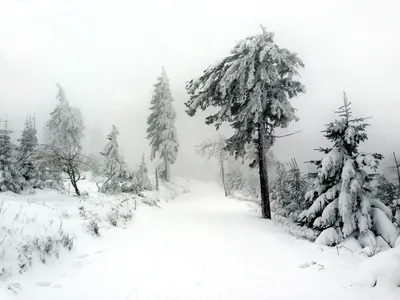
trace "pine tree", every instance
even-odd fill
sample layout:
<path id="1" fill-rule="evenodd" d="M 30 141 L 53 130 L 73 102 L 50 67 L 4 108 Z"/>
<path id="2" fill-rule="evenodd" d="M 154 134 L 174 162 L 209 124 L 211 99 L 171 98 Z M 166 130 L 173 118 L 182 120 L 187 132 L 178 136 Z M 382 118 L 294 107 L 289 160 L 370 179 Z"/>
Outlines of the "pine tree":
<path id="1" fill-rule="evenodd" d="M 50 119 L 47 124 L 47 136 L 48 144 L 40 146 L 35 155 L 36 162 L 41 168 L 46 169 L 49 176 L 55 180 L 59 180 L 62 173 L 67 175 L 75 191 L 76 195 L 80 196 L 80 191 L 78 187 L 78 182 L 84 178 L 81 173 L 83 167 L 87 160 L 82 154 L 82 148 L 81 143 L 84 128 L 82 115 L 78 108 L 71 107 L 61 86 L 57 85 L 58 89 L 58 93 L 56 97 L 58 104 L 52 113 Z"/>
<path id="2" fill-rule="evenodd" d="M 119 192 L 119 180 L 123 175 L 126 171 L 125 164 L 121 156 L 117 139 L 119 134 L 119 132 L 116 126 L 112 124 L 112 131 L 107 136 L 107 140 L 109 141 L 102 152 L 100 154 L 104 156 L 104 162 L 102 170 L 102 173 L 106 178 L 101 187 L 99 187 L 100 191 L 105 192 Z"/>
<path id="3" fill-rule="evenodd" d="M 20 193 L 22 191 L 24 182 L 23 178 L 19 173 L 17 167 L 17 163 L 16 159 L 15 154 L 16 147 L 12 144 L 10 136 L 11 132 L 8 128 L 8 120 L 5 120 L 0 128 L 0 190 L 3 190 L 3 186 L 6 189 L 16 193 Z"/>
<path id="4" fill-rule="evenodd" d="M 44 172 L 34 164 L 34 155 L 36 150 L 38 146 L 38 142 L 34 119 L 32 117 L 28 117 L 25 123 L 25 126 L 22 132 L 19 140 L 18 153 L 18 170 L 22 177 L 24 178 L 26 186 L 36 188 L 44 188 Z"/>
<path id="5" fill-rule="evenodd" d="M 286 217 L 291 216 L 294 220 L 305 207 L 304 198 L 307 187 L 307 180 L 302 176 L 300 171 L 296 164 L 292 163 L 288 170 L 284 163 L 279 162 L 277 163 L 276 172 L 277 176 L 272 186 L 271 193 L 271 197 L 274 209 L 276 214 Z"/>
<path id="6" fill-rule="evenodd" d="M 148 171 L 146 163 L 144 154 L 143 153 L 141 164 L 140 162 L 139 168 L 136 174 L 136 181 L 139 186 L 141 190 L 151 190 L 152 187 L 151 184 L 150 180 L 148 176 Z"/>
<path id="7" fill-rule="evenodd" d="M 292 121 L 297 120 L 294 109 L 288 100 L 305 91 L 303 85 L 294 79 L 298 74 L 298 69 L 304 65 L 296 54 L 278 46 L 274 42 L 274 34 L 266 31 L 262 26 L 263 33 L 258 35 L 249 37 L 241 41 L 232 49 L 231 54 L 215 65 L 208 68 L 200 78 L 189 81 L 186 87 L 191 99 L 185 104 L 188 108 L 187 113 L 192 117 L 198 108 L 204 110 L 209 106 L 221 108 L 216 114 L 208 116 L 206 120 L 206 124 L 215 124 L 218 129 L 222 122 L 229 122 L 234 131 L 234 135 L 227 140 L 227 149 L 237 157 L 244 157 L 246 152 L 246 145 L 253 143 L 257 149 L 261 190 L 262 218 L 271 218 L 269 198 L 267 155 L 268 150 L 273 144 L 276 137 L 274 128 L 285 127 Z"/>
<path id="8" fill-rule="evenodd" d="M 196 153 L 203 157 L 207 157 L 207 159 L 216 158 L 218 162 L 220 169 L 221 178 L 225 193 L 225 197 L 229 195 L 229 190 L 226 181 L 225 161 L 227 160 L 228 156 L 226 149 L 226 138 L 222 135 L 218 135 L 217 139 L 211 140 L 207 139 L 197 146 Z"/>
<path id="9" fill-rule="evenodd" d="M 306 193 L 305 199 L 312 205 L 300 214 L 299 218 L 300 222 L 314 228 L 321 233 L 316 241 L 329 245 L 340 243 L 342 239 L 352 235 L 358 236 L 362 240 L 364 236 L 372 237 L 376 234 L 382 235 L 390 245 L 394 242 L 392 237 L 387 236 L 386 228 L 391 229 L 391 211 L 378 200 L 370 198 L 371 194 L 371 188 L 370 184 L 374 174 L 369 174 L 362 168 L 366 167 L 375 170 L 384 156 L 376 153 L 372 154 L 360 153 L 358 149 L 360 143 L 367 140 L 366 128 L 369 124 L 365 123 L 365 118 L 352 118 L 350 105 L 344 92 L 344 104 L 337 112 L 340 118 L 328 124 L 324 136 L 333 143 L 332 147 L 318 149 L 326 156 L 321 160 L 311 162 L 317 166 L 318 172 L 309 175 L 313 178 L 312 188 Z M 383 222 L 386 226 L 380 226 Z"/>
<path id="10" fill-rule="evenodd" d="M 148 127 L 147 132 L 147 139 L 149 139 L 151 148 L 151 155 L 150 157 L 152 161 L 156 158 L 162 158 L 164 163 L 166 181 L 170 181 L 170 164 L 173 164 L 177 158 L 178 148 L 177 132 L 175 126 L 176 113 L 172 105 L 173 99 L 171 95 L 169 84 L 169 78 L 168 80 L 164 67 L 162 73 L 154 87 L 154 93 L 151 102 L 151 108 L 150 106 L 151 113 L 147 120 Z"/>

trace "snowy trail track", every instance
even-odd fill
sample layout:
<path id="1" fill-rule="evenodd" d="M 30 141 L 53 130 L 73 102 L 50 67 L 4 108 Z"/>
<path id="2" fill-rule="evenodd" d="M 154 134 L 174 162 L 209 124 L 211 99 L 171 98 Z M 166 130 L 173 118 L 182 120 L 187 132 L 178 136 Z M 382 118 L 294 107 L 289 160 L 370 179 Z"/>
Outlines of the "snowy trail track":
<path id="1" fill-rule="evenodd" d="M 298 240 L 275 227 L 268 221 L 260 219 L 257 214 L 249 212 L 249 207 L 244 203 L 225 198 L 221 189 L 214 185 L 202 183 L 192 188 L 190 193 L 184 194 L 164 205 L 163 209 L 147 208 L 141 207 L 134 219 L 127 229 L 115 230 L 112 237 L 94 245 L 90 252 L 78 254 L 74 261 L 56 263 L 43 269 L 30 272 L 25 276 L 27 282 L 23 284 L 23 290 L 15 297 L 8 293 L 10 299 L 49 300 L 47 299 L 67 300 L 155 300 L 224 299 L 228 300 L 295 299 L 394 299 L 379 288 L 353 287 L 349 284 L 353 278 L 352 268 L 358 263 L 357 259 L 344 255 L 337 255 L 335 250 L 320 247 L 305 241 Z M 314 264 L 307 268 L 299 268 L 300 265 L 314 260 L 325 268 Z"/>

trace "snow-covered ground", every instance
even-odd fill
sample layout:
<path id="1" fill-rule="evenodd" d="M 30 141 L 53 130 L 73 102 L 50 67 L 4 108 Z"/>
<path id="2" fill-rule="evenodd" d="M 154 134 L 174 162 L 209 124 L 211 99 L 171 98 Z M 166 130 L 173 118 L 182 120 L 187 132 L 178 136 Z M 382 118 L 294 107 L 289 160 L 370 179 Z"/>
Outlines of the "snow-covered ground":
<path id="1" fill-rule="evenodd" d="M 122 228 L 114 228 L 102 231 L 102 237 L 86 239 L 87 243 L 80 243 L 69 253 L 47 264 L 38 264 L 30 271 L 11 277 L 0 284 L 0 300 L 14 299 L 39 300 L 58 299 L 106 300 L 183 299 L 225 299 L 229 300 L 256 299 L 342 299 L 400 299 L 400 290 L 393 281 L 394 272 L 400 271 L 400 247 L 387 251 L 370 258 L 360 255 L 349 247 L 333 248 L 323 247 L 288 235 L 282 227 L 274 226 L 273 222 L 261 219 L 255 211 L 249 208 L 249 204 L 224 197 L 223 190 L 214 184 L 194 181 L 184 183 L 191 192 L 181 194 L 171 201 L 160 203 L 161 208 L 142 205 L 136 210 L 132 221 Z M 13 283 L 18 283 L 21 287 L 16 294 L 6 288 Z M 375 288 L 375 280 L 380 276 Z"/>

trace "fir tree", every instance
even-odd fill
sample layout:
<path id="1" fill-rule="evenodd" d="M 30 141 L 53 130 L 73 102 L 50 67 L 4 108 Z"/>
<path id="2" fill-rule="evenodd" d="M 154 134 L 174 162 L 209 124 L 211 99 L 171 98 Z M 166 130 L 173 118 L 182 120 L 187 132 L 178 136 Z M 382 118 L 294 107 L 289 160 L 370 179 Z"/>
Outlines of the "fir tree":
<path id="1" fill-rule="evenodd" d="M 126 172 L 125 164 L 120 154 L 119 147 L 117 139 L 119 134 L 119 132 L 116 126 L 112 124 L 112 131 L 107 136 L 107 140 L 109 141 L 102 152 L 100 154 L 104 156 L 104 162 L 102 170 L 102 173 L 106 178 L 101 187 L 99 187 L 100 191 L 105 192 L 115 192 L 119 191 L 119 180 Z"/>
<path id="2" fill-rule="evenodd" d="M 290 216 L 295 219 L 298 215 L 305 207 L 304 198 L 307 187 L 307 181 L 301 174 L 299 169 L 295 163 L 292 164 L 288 170 L 284 163 L 277 162 L 276 172 L 277 176 L 272 186 L 271 193 L 271 197 L 274 209 L 276 214 L 286 217 Z"/>
<path id="3" fill-rule="evenodd" d="M 44 172 L 34 164 L 34 154 L 38 146 L 37 134 L 35 126 L 35 122 L 33 118 L 28 117 L 25 123 L 25 126 L 22 132 L 19 140 L 18 153 L 18 162 L 19 172 L 24 179 L 27 186 L 35 188 L 44 188 Z"/>
<path id="4" fill-rule="evenodd" d="M 6 189 L 16 193 L 20 193 L 23 188 L 23 183 L 24 181 L 22 177 L 19 173 L 17 168 L 17 164 L 15 154 L 15 146 L 11 142 L 10 136 L 11 132 L 8 128 L 8 121 L 7 119 L 1 123 L 0 132 L 0 190 Z"/>
<path id="5" fill-rule="evenodd" d="M 344 105 L 338 111 L 340 118 L 328 124 L 324 136 L 333 143 L 332 147 L 318 149 L 326 156 L 321 160 L 311 162 L 317 166 L 318 172 L 309 175 L 313 178 L 313 183 L 305 198 L 311 206 L 300 214 L 299 221 L 321 232 L 316 241 L 330 245 L 338 244 L 342 239 L 354 234 L 362 238 L 374 236 L 373 232 L 382 236 L 390 245 L 394 236 L 387 238 L 385 230 L 391 226 L 391 212 L 379 200 L 371 199 L 371 188 L 370 183 L 374 174 L 369 174 L 362 168 L 367 167 L 376 171 L 382 156 L 376 153 L 372 154 L 360 153 L 358 149 L 360 143 L 367 140 L 366 128 L 369 124 L 365 123 L 365 118 L 352 118 L 351 114 L 350 105 L 347 101 L 346 94 L 344 94 Z M 385 226 L 378 225 L 386 222 Z"/>
<path id="6" fill-rule="evenodd" d="M 304 65 L 296 54 L 278 46 L 274 42 L 274 34 L 263 29 L 263 33 L 258 35 L 249 37 L 241 41 L 232 49 L 231 54 L 215 65 L 208 68 L 200 78 L 188 82 L 186 88 L 191 97 L 186 104 L 188 108 L 187 113 L 192 117 L 199 108 L 203 110 L 211 106 L 220 108 L 217 113 L 206 118 L 206 124 L 215 124 L 218 129 L 222 122 L 229 122 L 234 131 L 234 135 L 227 140 L 227 149 L 238 157 L 244 157 L 246 152 L 246 145 L 254 143 L 257 150 L 261 191 L 262 218 L 271 218 L 269 198 L 267 155 L 268 150 L 273 144 L 276 137 L 274 128 L 285 127 L 292 121 L 297 120 L 294 109 L 288 100 L 304 92 L 304 86 L 294 78 L 298 75 L 298 69 Z"/>
<path id="7" fill-rule="evenodd" d="M 140 164 L 138 170 L 136 174 L 136 181 L 139 186 L 141 189 L 142 190 L 151 190 L 151 184 L 150 180 L 148 176 L 148 171 L 146 163 L 144 154 L 143 154 L 141 163 Z"/>
<path id="8" fill-rule="evenodd" d="M 175 126 L 175 122 L 176 114 L 172 105 L 173 99 L 171 95 L 169 84 L 169 78 L 168 80 L 164 67 L 162 73 L 154 87 L 154 93 L 151 102 L 151 108 L 150 106 L 151 113 L 147 120 L 148 127 L 147 132 L 147 139 L 149 139 L 151 148 L 151 154 L 150 158 L 152 161 L 157 158 L 162 158 L 164 163 L 166 181 L 170 181 L 170 164 L 174 163 L 177 157 L 178 147 L 177 132 Z"/>

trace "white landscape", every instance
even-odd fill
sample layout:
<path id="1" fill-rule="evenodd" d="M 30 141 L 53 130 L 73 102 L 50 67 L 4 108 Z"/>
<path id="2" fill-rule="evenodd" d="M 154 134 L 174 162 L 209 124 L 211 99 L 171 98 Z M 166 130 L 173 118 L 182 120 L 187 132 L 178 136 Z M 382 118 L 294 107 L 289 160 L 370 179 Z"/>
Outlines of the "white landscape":
<path id="1" fill-rule="evenodd" d="M 223 189 L 215 184 L 182 179 L 173 184 L 175 194 L 165 187 L 161 188 L 159 206 L 151 207 L 139 201 L 131 221 L 118 227 L 111 226 L 105 219 L 100 222 L 100 237 L 93 237 L 86 229 L 87 222 L 80 217 L 76 198 L 43 192 L 31 198 L 32 204 L 23 206 L 22 213 L 32 216 L 40 213 L 58 224 L 62 220 L 66 231 L 76 238 L 76 246 L 69 252 L 62 249 L 59 260 L 49 256 L 47 264 L 42 265 L 35 254 L 33 261 L 33 270 L 20 275 L 15 275 L 1 283 L 0 299 L 95 299 L 313 299 L 351 299 L 398 299 L 400 293 L 397 286 L 400 279 L 400 255 L 399 248 L 387 251 L 370 258 L 362 254 L 361 250 L 350 243 L 334 248 L 317 245 L 288 234 L 284 227 L 265 221 L 258 216 L 258 211 L 253 205 L 223 196 Z M 100 215 L 108 210 L 104 207 L 88 206 Z M 37 199 L 49 199 L 49 195 L 54 200 L 45 205 Z M 26 231 L 35 231 L 33 224 L 25 224 Z M 16 200 L 9 196 L 5 204 L 15 204 Z M 116 199 L 110 199 L 111 203 L 117 203 Z M 66 219 L 64 211 L 70 214 Z M 90 185 L 86 189 L 91 192 Z"/>
<path id="2" fill-rule="evenodd" d="M 0 300 L 243 300 L 400 299 L 400 120 L 397 107 L 400 96 L 398 71 L 400 67 L 399 2 L 392 0 L 337 0 L 334 4 L 317 0 L 228 0 L 158 0 L 140 1 L 118 0 L 0 0 Z"/>

